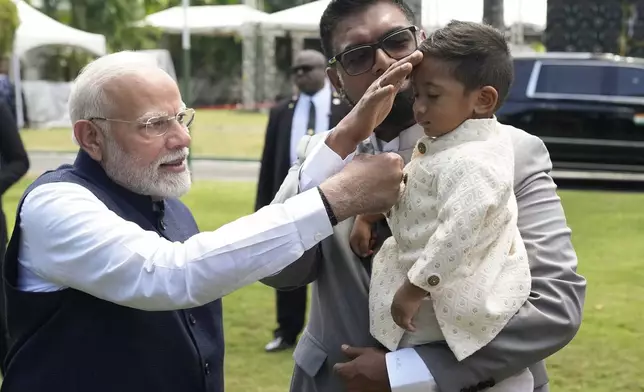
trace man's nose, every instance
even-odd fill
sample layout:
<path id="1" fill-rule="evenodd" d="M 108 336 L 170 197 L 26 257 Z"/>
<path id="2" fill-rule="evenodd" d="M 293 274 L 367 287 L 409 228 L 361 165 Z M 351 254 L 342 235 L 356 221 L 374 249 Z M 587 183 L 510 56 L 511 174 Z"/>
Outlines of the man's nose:
<path id="1" fill-rule="evenodd" d="M 189 129 L 183 125 L 176 122 L 175 121 L 171 129 L 170 129 L 167 135 L 167 140 L 166 145 L 169 150 L 180 149 L 180 148 L 189 147 L 191 143 L 191 138 Z"/>
<path id="2" fill-rule="evenodd" d="M 396 61 L 387 54 L 383 49 L 379 48 L 376 51 L 374 58 L 374 62 L 373 71 L 376 76 L 382 75 L 390 66 L 396 62 Z"/>

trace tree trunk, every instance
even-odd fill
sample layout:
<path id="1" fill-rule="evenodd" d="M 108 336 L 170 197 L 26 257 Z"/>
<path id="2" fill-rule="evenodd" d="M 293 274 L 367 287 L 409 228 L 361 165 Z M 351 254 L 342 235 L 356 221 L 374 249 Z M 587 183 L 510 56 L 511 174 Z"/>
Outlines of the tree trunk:
<path id="1" fill-rule="evenodd" d="M 504 30 L 505 27 L 504 22 L 504 0 L 484 0 L 483 5 L 483 22 L 492 26 L 500 30 Z"/>

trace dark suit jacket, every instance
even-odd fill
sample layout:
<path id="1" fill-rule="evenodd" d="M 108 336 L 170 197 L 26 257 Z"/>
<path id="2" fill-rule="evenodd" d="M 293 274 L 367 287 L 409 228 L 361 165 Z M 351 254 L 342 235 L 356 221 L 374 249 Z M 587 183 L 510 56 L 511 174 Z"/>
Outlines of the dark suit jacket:
<path id="1" fill-rule="evenodd" d="M 29 165 L 28 157 L 20 137 L 18 128 L 14 117 L 6 103 L 0 101 L 0 196 L 1 196 L 28 171 Z M 0 197 L 0 257 L 2 256 L 2 249 L 4 248 L 6 239 L 6 226 L 4 214 L 2 208 L 2 202 Z"/>
<path id="2" fill-rule="evenodd" d="M 294 96 L 279 102 L 271 109 L 265 137 L 265 142 L 262 156 L 255 209 L 256 210 L 270 204 L 286 176 L 290 167 L 291 130 L 294 111 L 299 97 Z M 329 128 L 333 128 L 350 111 L 350 107 L 334 92 L 328 97 L 332 100 Z"/>

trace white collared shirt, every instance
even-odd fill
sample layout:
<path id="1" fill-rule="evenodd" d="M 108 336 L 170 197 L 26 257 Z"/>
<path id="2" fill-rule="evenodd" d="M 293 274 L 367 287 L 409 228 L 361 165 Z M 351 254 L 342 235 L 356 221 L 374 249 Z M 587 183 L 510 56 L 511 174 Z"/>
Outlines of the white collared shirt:
<path id="1" fill-rule="evenodd" d="M 433 376 L 418 353 L 412 348 L 405 348 L 386 354 L 386 364 L 392 392 L 437 392 L 438 388 Z M 350 154 L 344 160 L 331 149 L 330 149 L 322 139 L 311 151 L 304 163 L 300 172 L 300 191 L 305 192 L 317 186 L 327 178 L 341 171 L 354 157 L 355 153 Z M 411 159 L 411 154 L 418 139 L 424 135 L 422 127 L 415 125 L 402 131 L 398 137 L 383 145 L 376 140 L 372 133 L 372 142 L 375 147 L 382 145 L 381 152 L 397 152 L 404 158 L 406 163 Z"/>
<path id="2" fill-rule="evenodd" d="M 300 93 L 294 109 L 292 122 L 291 133 L 290 152 L 291 164 L 295 163 L 297 159 L 297 147 L 299 142 L 307 133 L 309 113 L 311 102 L 315 105 L 315 110 L 316 116 L 314 133 L 326 132 L 329 128 L 329 122 L 331 111 L 331 106 L 332 96 L 330 83 L 326 80 L 324 87 L 313 95 L 308 95 L 304 93 Z"/>
<path id="3" fill-rule="evenodd" d="M 278 272 L 299 258 L 305 251 L 334 232 L 317 189 L 302 193 L 281 204 L 268 205 L 255 213 L 223 226 L 215 231 L 198 233 L 183 243 L 170 241 L 116 215 L 85 187 L 74 183 L 60 182 L 40 185 L 28 194 L 20 211 L 21 229 L 18 288 L 25 291 L 54 291 L 70 287 L 108 301 L 138 309 L 151 310 L 171 310 L 199 306 L 220 298 L 235 290 Z"/>

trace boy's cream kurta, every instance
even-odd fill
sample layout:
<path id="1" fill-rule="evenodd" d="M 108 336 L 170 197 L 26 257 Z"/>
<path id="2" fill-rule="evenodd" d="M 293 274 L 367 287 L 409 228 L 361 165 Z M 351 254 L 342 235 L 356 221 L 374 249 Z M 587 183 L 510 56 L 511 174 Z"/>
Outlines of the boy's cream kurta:
<path id="1" fill-rule="evenodd" d="M 513 189 L 514 156 L 510 137 L 495 119 L 466 120 L 455 130 L 438 138 L 423 137 L 418 141 L 411 161 L 405 168 L 407 183 L 399 201 L 392 209 L 388 220 L 392 233 L 374 258 L 370 292 L 371 334 L 389 349 L 394 350 L 406 344 L 414 345 L 445 339 L 459 361 L 489 343 L 523 304 L 529 295 L 531 282 L 527 255 L 517 227 L 517 207 Z M 414 321 L 417 331 L 410 334 L 396 325 L 391 316 L 392 297 L 406 279 L 429 293 Z"/>

